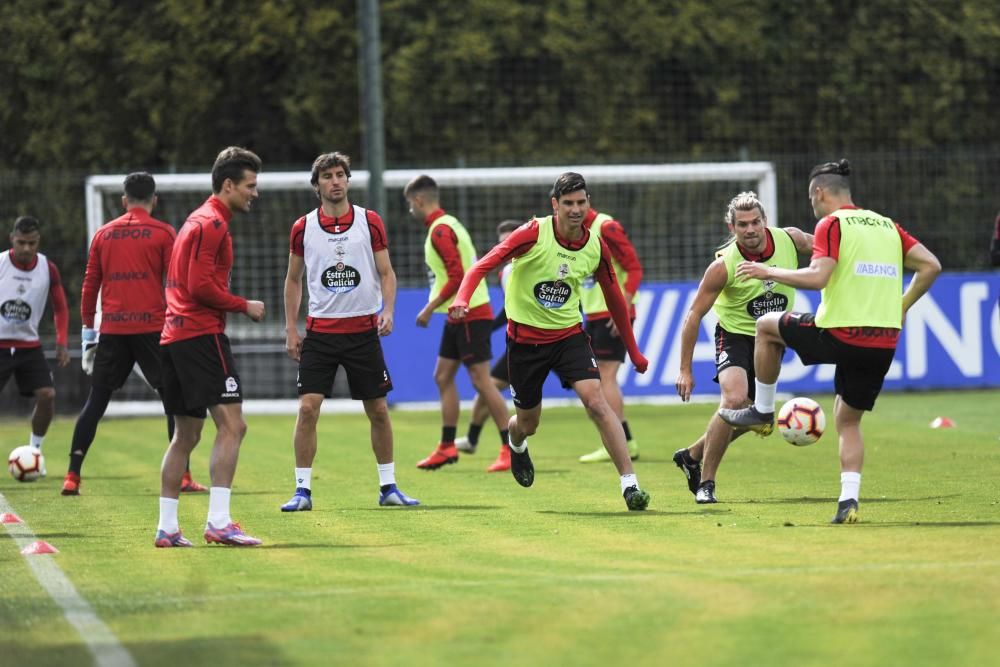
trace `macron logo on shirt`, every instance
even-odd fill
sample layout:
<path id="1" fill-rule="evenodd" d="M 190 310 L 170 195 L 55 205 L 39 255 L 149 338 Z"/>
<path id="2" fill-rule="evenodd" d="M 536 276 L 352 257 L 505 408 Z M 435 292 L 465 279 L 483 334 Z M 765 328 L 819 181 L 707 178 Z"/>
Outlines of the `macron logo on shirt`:
<path id="1" fill-rule="evenodd" d="M 880 278 L 887 278 L 894 279 L 898 277 L 898 268 L 896 265 L 883 263 L 857 262 L 855 265 L 855 274 L 861 276 Z"/>

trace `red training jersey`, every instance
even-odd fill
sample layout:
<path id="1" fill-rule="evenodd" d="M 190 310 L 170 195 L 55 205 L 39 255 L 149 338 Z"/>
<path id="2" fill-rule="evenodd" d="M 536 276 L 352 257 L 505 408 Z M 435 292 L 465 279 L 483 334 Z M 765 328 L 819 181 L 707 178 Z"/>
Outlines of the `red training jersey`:
<path id="1" fill-rule="evenodd" d="M 83 326 L 93 329 L 98 293 L 101 297 L 101 333 L 130 334 L 159 333 L 163 327 L 166 304 L 163 287 L 176 234 L 175 230 L 168 224 L 152 217 L 143 207 L 133 207 L 121 216 L 107 223 L 98 230 L 92 240 L 82 289 L 80 310 Z"/>
<path id="2" fill-rule="evenodd" d="M 458 238 L 454 230 L 446 225 L 439 225 L 431 236 L 431 244 L 433 248 L 441 258 L 446 268 L 448 279 L 437 296 L 446 301 L 457 293 L 465 273 L 462 262 Z M 485 320 L 493 320 L 494 316 L 490 302 L 487 302 L 469 310 L 464 321 Z M 445 211 L 439 208 L 428 215 L 425 221 L 425 227 L 429 229 L 435 220 L 444 215 Z M 449 317 L 447 322 L 454 324 L 460 322 Z"/>
<path id="3" fill-rule="evenodd" d="M 188 217 L 177 236 L 170 259 L 166 288 L 167 311 L 161 341 L 163 345 L 203 335 L 224 333 L 227 312 L 246 312 L 247 299 L 231 294 L 229 287 L 229 280 L 234 258 L 232 240 L 228 225 L 233 213 L 213 194 Z"/>
<path id="4" fill-rule="evenodd" d="M 307 317 L 306 326 L 307 331 L 338 334 L 347 333 L 363 333 L 378 327 L 378 314 L 344 318 L 321 318 Z M 318 211 L 319 224 L 324 231 L 332 235 L 342 234 L 347 232 L 355 222 L 353 205 L 349 205 L 348 213 L 337 217 L 325 215 L 321 207 Z M 366 221 L 369 228 L 373 253 L 388 249 L 387 236 L 382 218 L 374 211 L 366 209 Z M 290 253 L 304 258 L 305 215 L 293 224 L 290 234 Z"/>
<path id="5" fill-rule="evenodd" d="M 900 330 L 896 328 L 868 327 L 836 327 L 829 330 L 832 335 L 841 341 L 858 347 L 892 349 L 896 347 Z M 837 217 L 831 215 L 825 217 L 818 222 L 815 229 L 812 259 L 828 257 L 838 261 L 841 236 L 840 223 Z M 920 242 L 896 223 L 896 228 L 902 243 L 902 260 L 910 250 Z M 845 206 L 844 209 L 860 209 L 856 206 Z"/>
<path id="6" fill-rule="evenodd" d="M 605 221 L 601 227 L 601 237 L 607 246 L 611 255 L 625 271 L 627 275 L 623 291 L 633 295 L 637 292 L 643 276 L 643 269 L 636 250 L 619 221 L 614 219 Z M 587 314 L 587 320 L 601 320 L 610 319 L 611 315 L 609 311 Z M 589 230 L 599 212 L 592 208 L 584 220 L 584 226 Z M 634 304 L 629 303 L 630 316 L 635 318 L 635 309 Z"/>

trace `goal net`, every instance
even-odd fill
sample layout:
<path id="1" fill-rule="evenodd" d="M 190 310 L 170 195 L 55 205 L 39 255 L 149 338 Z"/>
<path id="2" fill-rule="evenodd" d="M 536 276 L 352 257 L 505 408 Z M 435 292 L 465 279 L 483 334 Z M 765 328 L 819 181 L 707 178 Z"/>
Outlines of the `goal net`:
<path id="1" fill-rule="evenodd" d="M 728 202 L 738 191 L 754 189 L 760 197 L 772 225 L 778 224 L 775 170 L 770 162 L 736 162 L 647 165 L 588 165 L 539 167 L 390 170 L 382 174 L 388 202 L 381 213 L 389 235 L 390 253 L 400 288 L 427 287 L 427 274 L 423 259 L 424 225 L 410 218 L 401 188 L 421 172 L 433 176 L 440 186 L 442 206 L 465 223 L 481 255 L 494 245 L 496 223 L 509 218 L 524 220 L 551 212 L 548 190 L 560 173 L 576 170 L 586 178 L 595 208 L 620 220 L 638 251 L 644 267 L 644 281 L 656 282 L 698 279 L 716 248 L 729 235 L 722 219 Z M 260 195 L 248 217 L 237 216 L 232 225 L 236 259 L 232 275 L 232 291 L 267 303 L 268 321 L 259 325 L 237 316 L 230 317 L 228 330 L 245 384 L 271 407 L 287 408 L 277 400 L 294 398 L 295 365 L 284 354 L 283 282 L 287 265 L 289 232 L 293 222 L 318 204 L 307 172 L 262 172 L 258 178 Z M 190 174 L 155 174 L 159 200 L 154 216 L 177 227 L 211 192 L 210 173 Z M 119 215 L 124 174 L 90 176 L 86 183 L 88 241 L 103 223 Z M 134 403 L 132 407 L 112 406 L 123 412 L 159 411 L 154 395 L 140 380 L 132 377 L 115 399 Z M 368 171 L 356 170 L 352 172 L 350 200 L 364 207 L 367 199 Z M 412 323 L 397 321 L 398 334 Z M 261 406 L 248 404 L 248 411 Z"/>

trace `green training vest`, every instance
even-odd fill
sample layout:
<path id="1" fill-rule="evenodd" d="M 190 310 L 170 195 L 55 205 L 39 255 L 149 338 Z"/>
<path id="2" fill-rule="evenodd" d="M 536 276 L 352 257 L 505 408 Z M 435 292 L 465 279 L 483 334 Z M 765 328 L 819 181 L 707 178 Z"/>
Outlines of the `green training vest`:
<path id="1" fill-rule="evenodd" d="M 740 279 L 735 276 L 736 266 L 745 259 L 734 241 L 716 253 L 723 258 L 728 274 L 726 284 L 712 307 L 723 329 L 731 333 L 755 335 L 755 321 L 767 312 L 781 312 L 791 310 L 795 300 L 795 288 L 768 280 Z M 798 265 L 797 252 L 793 241 L 787 232 L 779 228 L 770 229 L 775 251 L 763 265 L 794 270 Z"/>
<path id="2" fill-rule="evenodd" d="M 607 311 L 608 309 L 603 292 L 590 276 L 582 286 L 581 300 L 584 314 L 593 314 Z M 601 236 L 604 223 L 614 219 L 610 216 L 599 212 L 590 226 L 591 235 Z M 624 296 L 624 287 L 627 281 L 628 274 L 612 254 L 611 263 L 616 273 L 619 288 Z M 636 303 L 639 296 L 637 292 L 633 297 L 632 303 Z"/>
<path id="3" fill-rule="evenodd" d="M 601 259 L 600 238 L 591 232 L 586 244 L 578 250 L 569 250 L 556 241 L 553 215 L 538 220 L 538 241 L 523 255 L 514 259 L 509 286 L 505 294 L 505 307 L 509 320 L 542 329 L 556 330 L 568 328 L 581 323 L 580 301 L 581 283 L 597 269 Z"/>
<path id="4" fill-rule="evenodd" d="M 444 225 L 453 230 L 457 236 L 460 255 L 464 275 L 477 260 L 476 252 L 470 236 L 465 228 L 455 217 L 445 214 L 434 220 L 428 230 L 424 245 L 425 261 L 431 272 L 431 281 L 430 296 L 431 300 L 438 295 L 448 279 L 445 263 L 432 245 L 431 236 L 437 226 Z M 489 298 L 487 285 L 485 280 L 480 282 L 470 299 L 469 308 L 474 308 L 488 302 Z M 435 309 L 435 313 L 447 313 L 455 297 L 453 294 L 447 301 Z"/>
<path id="5" fill-rule="evenodd" d="M 894 221 L 870 210 L 856 209 L 841 209 L 831 214 L 839 219 L 841 236 L 839 258 L 828 283 L 822 291 L 822 299 L 816 315 L 816 324 L 823 328 L 860 326 L 871 327 L 902 328 L 902 241 Z"/>

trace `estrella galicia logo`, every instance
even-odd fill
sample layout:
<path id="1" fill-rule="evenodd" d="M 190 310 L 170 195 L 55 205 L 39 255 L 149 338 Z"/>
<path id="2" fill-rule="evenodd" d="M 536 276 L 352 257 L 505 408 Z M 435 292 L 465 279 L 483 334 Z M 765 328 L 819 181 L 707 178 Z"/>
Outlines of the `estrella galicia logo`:
<path id="1" fill-rule="evenodd" d="M 0 316 L 6 321 L 19 323 L 26 322 L 31 318 L 32 311 L 31 307 L 29 303 L 20 299 L 9 300 L 0 305 Z"/>
<path id="2" fill-rule="evenodd" d="M 356 269 L 339 261 L 337 264 L 326 269 L 321 276 L 321 284 L 329 291 L 335 293 L 344 293 L 353 290 L 359 286 L 361 281 L 360 272 Z"/>
<path id="3" fill-rule="evenodd" d="M 537 283 L 532 290 L 538 304 L 547 309 L 559 308 L 565 305 L 572 294 L 572 290 L 569 285 L 561 281 L 548 281 Z"/>
<path id="4" fill-rule="evenodd" d="M 747 302 L 746 308 L 749 315 L 754 319 L 758 319 L 765 314 L 771 312 L 784 312 L 788 307 L 788 297 L 784 294 L 769 292 L 765 293 Z"/>

